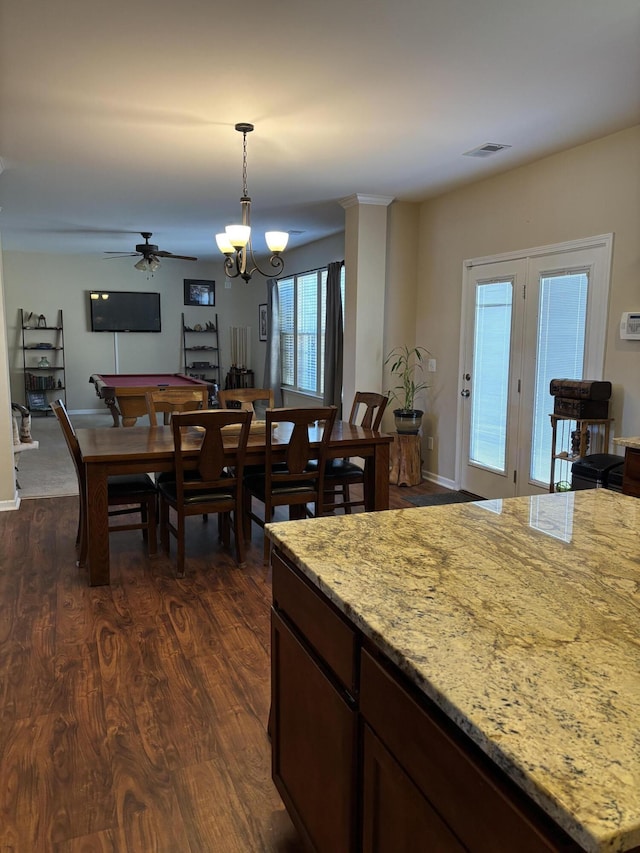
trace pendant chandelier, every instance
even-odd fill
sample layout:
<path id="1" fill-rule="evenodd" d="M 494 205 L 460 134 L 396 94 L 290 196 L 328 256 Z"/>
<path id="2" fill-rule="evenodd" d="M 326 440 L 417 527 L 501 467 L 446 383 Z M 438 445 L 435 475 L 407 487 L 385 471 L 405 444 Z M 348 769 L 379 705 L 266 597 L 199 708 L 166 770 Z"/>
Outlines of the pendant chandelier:
<path id="1" fill-rule="evenodd" d="M 243 135 L 243 160 L 241 210 L 241 224 L 227 225 L 224 233 L 216 234 L 216 241 L 219 249 L 225 256 L 224 266 L 226 275 L 230 278 L 241 277 L 248 283 L 255 271 L 266 277 L 281 273 L 285 267 L 281 254 L 286 247 L 289 236 L 288 232 L 270 231 L 265 233 L 266 242 L 271 255 L 269 261 L 273 271 L 263 271 L 255 260 L 251 242 L 251 228 L 250 221 L 251 199 L 248 195 L 247 184 L 247 134 L 254 130 L 254 125 L 247 123 L 237 123 L 234 128 Z"/>

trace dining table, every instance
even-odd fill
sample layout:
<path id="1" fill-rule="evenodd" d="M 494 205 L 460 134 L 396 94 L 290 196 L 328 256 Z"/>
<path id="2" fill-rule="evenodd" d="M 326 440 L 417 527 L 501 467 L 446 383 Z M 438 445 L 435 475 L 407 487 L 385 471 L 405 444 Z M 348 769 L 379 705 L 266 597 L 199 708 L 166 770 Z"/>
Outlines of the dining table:
<path id="1" fill-rule="evenodd" d="M 167 425 L 156 426 L 135 426 L 127 429 L 97 428 L 78 428 L 76 432 L 86 476 L 86 494 L 80 496 L 86 512 L 88 545 L 87 562 L 89 585 L 94 586 L 110 584 L 108 492 L 107 481 L 111 475 L 152 472 L 157 473 L 174 470 L 174 444 L 172 427 Z M 364 490 L 365 512 L 389 509 L 389 448 L 394 436 L 341 421 L 334 423 L 327 451 L 328 458 L 361 457 L 364 461 Z M 266 439 L 264 431 L 255 430 L 250 433 L 245 460 L 246 465 L 264 464 L 266 453 Z M 202 439 L 202 431 L 194 429 L 189 432 L 184 443 L 184 451 L 188 462 L 191 451 L 195 467 Z M 274 430 L 273 447 L 282 446 L 284 455 L 292 427 L 283 423 Z M 320 441 L 322 428 L 317 425 L 309 427 L 311 444 Z"/>

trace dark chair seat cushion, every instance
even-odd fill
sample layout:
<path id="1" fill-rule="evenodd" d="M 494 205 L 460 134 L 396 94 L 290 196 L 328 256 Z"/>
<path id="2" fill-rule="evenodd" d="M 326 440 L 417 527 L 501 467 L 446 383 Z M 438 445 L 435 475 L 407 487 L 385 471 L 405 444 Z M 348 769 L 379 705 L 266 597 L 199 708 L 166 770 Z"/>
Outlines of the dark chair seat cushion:
<path id="1" fill-rule="evenodd" d="M 325 467 L 325 484 L 333 477 L 338 477 L 342 479 L 347 478 L 352 478 L 354 482 L 361 481 L 364 475 L 363 469 L 356 464 L 344 459 L 332 459 L 327 461 Z M 315 465 L 318 463 L 309 463 L 309 468 Z"/>
<path id="2" fill-rule="evenodd" d="M 272 486 L 272 494 L 281 496 L 291 494 L 302 494 L 306 493 L 315 494 L 315 488 L 307 481 L 292 481 L 290 482 Z M 252 475 L 244 479 L 244 488 L 250 492 L 263 502 L 265 501 L 265 487 L 266 481 L 264 475 Z"/>
<path id="3" fill-rule="evenodd" d="M 232 491 L 221 489 L 212 490 L 212 489 L 203 488 L 202 490 L 197 490 L 186 492 L 184 496 L 184 504 L 187 506 L 192 506 L 204 503 L 213 503 L 219 501 L 226 501 L 233 500 L 234 496 Z M 166 481 L 159 484 L 158 488 L 160 492 L 169 502 L 174 503 L 177 501 L 177 486 L 175 481 Z"/>
<path id="4" fill-rule="evenodd" d="M 167 472 L 162 472 L 156 475 L 156 483 L 158 487 L 163 483 L 171 482 L 175 482 L 176 478 L 176 474 L 175 471 L 165 471 Z M 200 476 L 196 470 L 186 471 L 184 477 L 185 482 L 188 481 L 192 481 L 200 479 Z"/>
<path id="5" fill-rule="evenodd" d="M 129 496 L 133 497 L 137 494 L 146 495 L 156 492 L 156 486 L 152 478 L 145 474 L 125 474 L 121 475 L 113 475 L 108 477 L 108 494 L 109 498 L 116 498 Z"/>

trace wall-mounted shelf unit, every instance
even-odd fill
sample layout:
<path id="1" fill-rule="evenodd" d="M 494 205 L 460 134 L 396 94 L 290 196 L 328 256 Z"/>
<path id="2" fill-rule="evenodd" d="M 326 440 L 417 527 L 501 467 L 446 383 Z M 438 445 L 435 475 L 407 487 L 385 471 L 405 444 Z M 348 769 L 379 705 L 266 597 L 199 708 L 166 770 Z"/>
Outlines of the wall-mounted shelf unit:
<path id="1" fill-rule="evenodd" d="M 219 348 L 218 337 L 218 315 L 211 321 L 202 326 L 198 324 L 192 327 L 185 325 L 185 318 L 183 312 L 182 317 L 183 349 L 184 367 L 185 374 L 209 382 L 219 388 L 220 380 Z"/>
<path id="2" fill-rule="evenodd" d="M 21 309 L 22 346 L 25 396 L 25 404 L 32 413 L 41 412 L 47 415 L 51 411 L 50 404 L 52 399 L 62 398 L 66 405 L 66 385 L 63 312 L 59 309 L 56 325 L 48 325 L 45 317 L 32 314 Z"/>

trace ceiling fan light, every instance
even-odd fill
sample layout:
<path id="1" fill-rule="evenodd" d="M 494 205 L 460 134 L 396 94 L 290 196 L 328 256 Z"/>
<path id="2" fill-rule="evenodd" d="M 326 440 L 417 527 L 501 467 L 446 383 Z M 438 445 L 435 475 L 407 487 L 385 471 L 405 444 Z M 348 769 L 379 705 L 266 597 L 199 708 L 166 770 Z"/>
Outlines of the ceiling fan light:
<path id="1" fill-rule="evenodd" d="M 134 263 L 134 268 L 140 271 L 147 271 L 148 269 L 148 263 L 147 259 L 143 257 L 135 264 Z"/>
<path id="2" fill-rule="evenodd" d="M 279 253 L 285 250 L 288 242 L 289 236 L 288 232 L 274 231 L 265 232 L 265 237 L 267 245 L 270 251 L 274 253 Z"/>
<path id="3" fill-rule="evenodd" d="M 234 249 L 241 249 L 245 247 L 249 241 L 251 233 L 251 229 L 250 226 L 244 225 L 228 225 L 225 229 L 228 238 Z"/>
<path id="4" fill-rule="evenodd" d="M 217 233 L 216 236 L 216 241 L 219 249 L 223 254 L 228 255 L 232 255 L 235 250 L 226 233 Z"/>
<path id="5" fill-rule="evenodd" d="M 155 256 L 151 255 L 148 260 L 148 267 L 151 272 L 155 272 L 161 265 L 159 259 Z"/>

